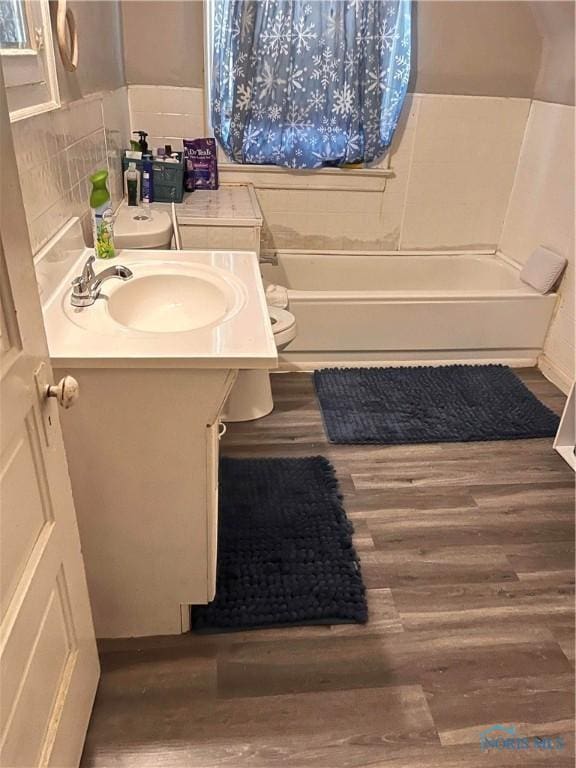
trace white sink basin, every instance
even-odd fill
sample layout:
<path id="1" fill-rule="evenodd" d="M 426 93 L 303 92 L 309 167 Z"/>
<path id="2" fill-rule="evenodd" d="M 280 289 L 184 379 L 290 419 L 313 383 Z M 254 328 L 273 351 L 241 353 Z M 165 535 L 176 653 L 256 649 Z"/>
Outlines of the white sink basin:
<path id="1" fill-rule="evenodd" d="M 230 285 L 212 275 L 174 274 L 142 274 L 143 270 L 132 278 L 121 284 L 111 294 L 108 301 L 108 311 L 113 319 L 120 324 L 132 329 L 145 332 L 180 332 L 198 329 L 223 321 L 227 316 L 234 305 L 234 293 Z"/>
<path id="2" fill-rule="evenodd" d="M 245 301 L 245 289 L 234 275 L 215 266 L 193 262 L 138 260 L 124 258 L 121 263 L 132 271 L 133 276 L 127 280 L 112 278 L 103 283 L 99 297 L 93 305 L 79 309 L 71 305 L 69 295 L 64 295 L 62 301 L 64 312 L 73 323 L 85 329 L 106 333 L 116 333 L 120 330 L 151 334 L 164 334 L 188 332 L 216 326 L 225 322 L 240 310 Z"/>
<path id="3" fill-rule="evenodd" d="M 269 369 L 277 366 L 277 355 L 256 253 L 233 251 L 121 250 L 114 259 L 95 262 L 96 274 L 110 266 L 123 265 L 132 271 L 132 277 L 126 280 L 111 278 L 102 283 L 100 294 L 93 305 L 80 308 L 71 306 L 71 280 L 80 274 L 90 250 L 71 252 L 66 273 L 59 265 L 69 252 L 63 245 L 42 254 L 37 267 L 42 295 L 44 315 L 51 357 L 55 365 L 62 367 L 139 367 Z"/>

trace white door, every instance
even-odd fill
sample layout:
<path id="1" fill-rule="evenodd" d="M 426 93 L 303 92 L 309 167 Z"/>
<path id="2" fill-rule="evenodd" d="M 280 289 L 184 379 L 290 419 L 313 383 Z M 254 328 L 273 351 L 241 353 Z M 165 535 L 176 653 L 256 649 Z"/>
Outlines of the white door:
<path id="1" fill-rule="evenodd" d="M 99 666 L 77 525 L 55 399 L 45 397 L 46 386 L 53 383 L 10 130 L 3 79 L 0 71 L 0 540 L 0 767 L 34 768 L 38 766 L 78 766 L 99 675 Z"/>

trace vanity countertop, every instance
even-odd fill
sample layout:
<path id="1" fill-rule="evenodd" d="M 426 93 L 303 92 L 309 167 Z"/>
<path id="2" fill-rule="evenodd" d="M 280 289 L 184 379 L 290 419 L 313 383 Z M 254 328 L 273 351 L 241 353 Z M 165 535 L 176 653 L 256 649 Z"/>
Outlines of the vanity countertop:
<path id="1" fill-rule="evenodd" d="M 60 367 L 88 368 L 97 367 L 272 369 L 277 366 L 277 355 L 256 254 L 248 251 L 136 250 L 119 251 L 114 259 L 95 261 L 94 268 L 97 274 L 109 267 L 120 264 L 132 269 L 133 277 L 126 281 L 114 278 L 103 283 L 100 296 L 92 306 L 75 309 L 70 304 L 71 280 L 79 274 L 92 249 L 67 251 L 57 244 L 51 249 L 46 249 L 36 264 L 50 355 L 53 365 Z M 181 305 L 208 318 L 213 311 L 212 296 L 224 305 L 223 316 L 194 329 L 162 330 L 151 329 L 142 330 L 137 324 L 150 325 L 147 302 L 152 295 L 154 305 L 157 276 L 164 298 L 160 306 L 152 306 L 150 311 L 162 327 L 164 314 L 178 317 Z M 184 297 L 184 305 L 179 294 L 183 284 L 190 284 L 190 298 Z M 197 293 L 197 284 L 207 287 L 207 294 Z M 136 320 L 132 316 L 132 295 L 134 299 Z M 143 286 L 147 281 L 143 294 L 135 285 Z M 68 268 L 63 271 L 63 257 Z"/>

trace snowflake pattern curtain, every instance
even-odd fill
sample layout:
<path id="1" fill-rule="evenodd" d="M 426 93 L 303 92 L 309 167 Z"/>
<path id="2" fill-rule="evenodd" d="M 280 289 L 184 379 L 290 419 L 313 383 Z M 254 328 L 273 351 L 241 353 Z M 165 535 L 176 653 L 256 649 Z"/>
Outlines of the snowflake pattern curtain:
<path id="1" fill-rule="evenodd" d="M 215 134 L 229 157 L 236 162 L 280 165 L 296 168 L 307 168 L 375 160 L 391 142 L 407 88 L 410 70 L 410 0 L 213 0 L 213 53 L 212 118 Z"/>

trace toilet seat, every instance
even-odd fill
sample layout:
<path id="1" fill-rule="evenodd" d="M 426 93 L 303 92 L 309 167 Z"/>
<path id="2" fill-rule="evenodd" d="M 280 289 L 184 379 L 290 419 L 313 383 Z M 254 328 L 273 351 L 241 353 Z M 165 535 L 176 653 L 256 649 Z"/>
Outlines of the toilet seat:
<path id="1" fill-rule="evenodd" d="M 279 348 L 287 344 L 295 338 L 296 334 L 296 320 L 293 314 L 286 310 L 276 307 L 269 306 L 268 309 L 275 341 L 277 347 Z"/>

